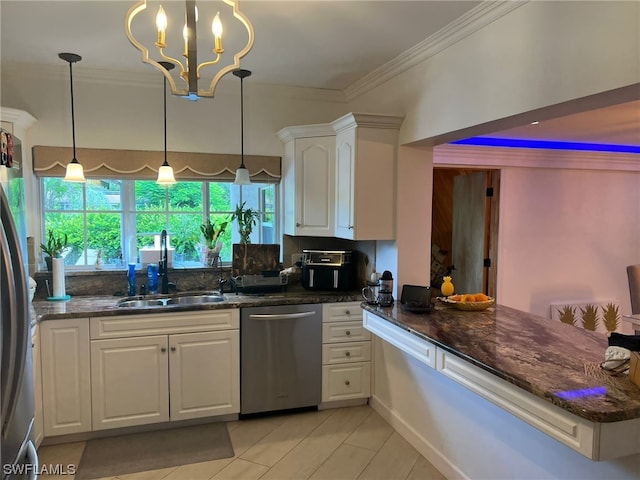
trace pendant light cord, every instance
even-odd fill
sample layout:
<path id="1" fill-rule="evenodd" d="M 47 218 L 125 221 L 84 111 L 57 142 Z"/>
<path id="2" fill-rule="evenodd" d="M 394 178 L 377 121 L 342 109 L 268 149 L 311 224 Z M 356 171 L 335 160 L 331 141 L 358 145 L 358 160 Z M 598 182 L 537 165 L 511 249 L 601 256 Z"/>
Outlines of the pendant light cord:
<path id="1" fill-rule="evenodd" d="M 164 101 L 163 105 L 164 113 L 164 165 L 168 165 L 167 160 L 167 99 L 166 90 L 167 80 L 164 76 Z"/>
<path id="2" fill-rule="evenodd" d="M 76 155 L 76 150 L 75 127 L 74 101 L 73 77 L 72 63 L 70 60 L 69 64 L 70 74 L 70 82 L 71 104 L 72 130 L 73 159 L 72 160 L 73 162 L 77 162 Z"/>
<path id="3" fill-rule="evenodd" d="M 243 96 L 243 84 L 244 78 L 241 77 L 241 164 L 240 168 L 246 168 L 244 164 L 244 129 Z"/>

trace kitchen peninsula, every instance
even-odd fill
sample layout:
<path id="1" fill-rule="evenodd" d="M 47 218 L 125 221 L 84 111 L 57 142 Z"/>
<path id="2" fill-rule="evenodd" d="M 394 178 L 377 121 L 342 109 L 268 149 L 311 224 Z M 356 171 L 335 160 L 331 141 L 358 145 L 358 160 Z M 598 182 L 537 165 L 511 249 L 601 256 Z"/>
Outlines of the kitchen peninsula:
<path id="1" fill-rule="evenodd" d="M 598 369 L 608 343 L 605 336 L 500 305 L 479 312 L 461 311 L 439 303 L 431 314 L 421 315 L 405 312 L 398 306 L 383 308 L 364 304 L 364 326 L 382 340 L 374 344 L 374 387 L 370 403 L 404 435 L 414 440 L 414 445 L 424 443 L 422 453 L 442 471 L 464 476 L 478 467 L 486 475 L 501 477 L 503 465 L 489 465 L 487 451 L 468 455 L 484 465 L 480 467 L 460 455 L 470 438 L 487 446 L 495 435 L 500 445 L 512 437 L 531 436 L 530 445 L 540 445 L 540 435 L 513 418 L 488 406 L 482 408 L 490 413 L 496 413 L 496 418 L 479 429 L 487 438 L 474 438 L 473 431 L 461 424 L 460 436 L 454 435 L 458 415 L 475 423 L 483 423 L 486 419 L 474 419 L 472 410 L 457 412 L 455 404 L 465 404 L 461 397 L 473 392 L 588 458 L 600 461 L 619 459 L 637 473 L 640 445 L 640 389 L 626 378 L 609 377 Z M 575 462 L 575 455 L 547 439 L 553 449 L 559 448 Z M 457 448 L 455 452 L 447 452 L 449 442 Z M 597 469 L 606 462 L 589 463 Z M 546 471 L 545 475 L 558 476 L 557 472 Z M 542 473 L 533 470 L 533 479 Z M 456 454 L 460 463 L 454 462 Z"/>

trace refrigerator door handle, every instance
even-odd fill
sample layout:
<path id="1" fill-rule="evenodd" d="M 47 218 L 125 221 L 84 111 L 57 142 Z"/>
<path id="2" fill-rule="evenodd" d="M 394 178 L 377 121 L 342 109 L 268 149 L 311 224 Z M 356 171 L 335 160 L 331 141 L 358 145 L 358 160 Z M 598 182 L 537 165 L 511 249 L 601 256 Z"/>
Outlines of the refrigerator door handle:
<path id="1" fill-rule="evenodd" d="M 30 470 L 29 480 L 35 480 L 38 478 L 39 466 L 39 461 L 36 448 L 32 440 L 27 441 L 26 463 L 30 466 Z"/>

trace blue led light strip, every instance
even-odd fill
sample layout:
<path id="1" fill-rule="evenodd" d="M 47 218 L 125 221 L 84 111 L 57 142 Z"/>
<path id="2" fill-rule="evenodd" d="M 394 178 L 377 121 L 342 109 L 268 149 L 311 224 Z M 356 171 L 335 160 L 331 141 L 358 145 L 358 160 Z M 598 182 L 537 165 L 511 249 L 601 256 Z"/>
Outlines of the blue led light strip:
<path id="1" fill-rule="evenodd" d="M 483 146 L 517 148 L 542 149 L 560 150 L 591 151 L 640 154 L 640 146 L 590 143 L 572 142 L 537 140 L 531 140 L 488 137 L 474 137 L 451 142 L 451 144 Z"/>

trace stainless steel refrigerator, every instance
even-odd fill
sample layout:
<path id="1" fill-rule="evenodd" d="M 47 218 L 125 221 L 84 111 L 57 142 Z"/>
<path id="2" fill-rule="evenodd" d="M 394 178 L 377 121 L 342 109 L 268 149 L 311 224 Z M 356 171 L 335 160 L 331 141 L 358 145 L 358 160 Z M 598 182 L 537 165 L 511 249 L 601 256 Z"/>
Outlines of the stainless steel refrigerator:
<path id="1" fill-rule="evenodd" d="M 33 376 L 27 284 L 25 219 L 24 198 L 24 183 L 19 166 L 16 161 L 11 168 L 0 164 L 0 313 L 1 335 L 0 341 L 1 355 L 0 389 L 1 418 L 0 457 L 2 464 L 1 479 L 36 478 L 38 470 L 38 460 L 33 438 L 34 406 Z"/>

